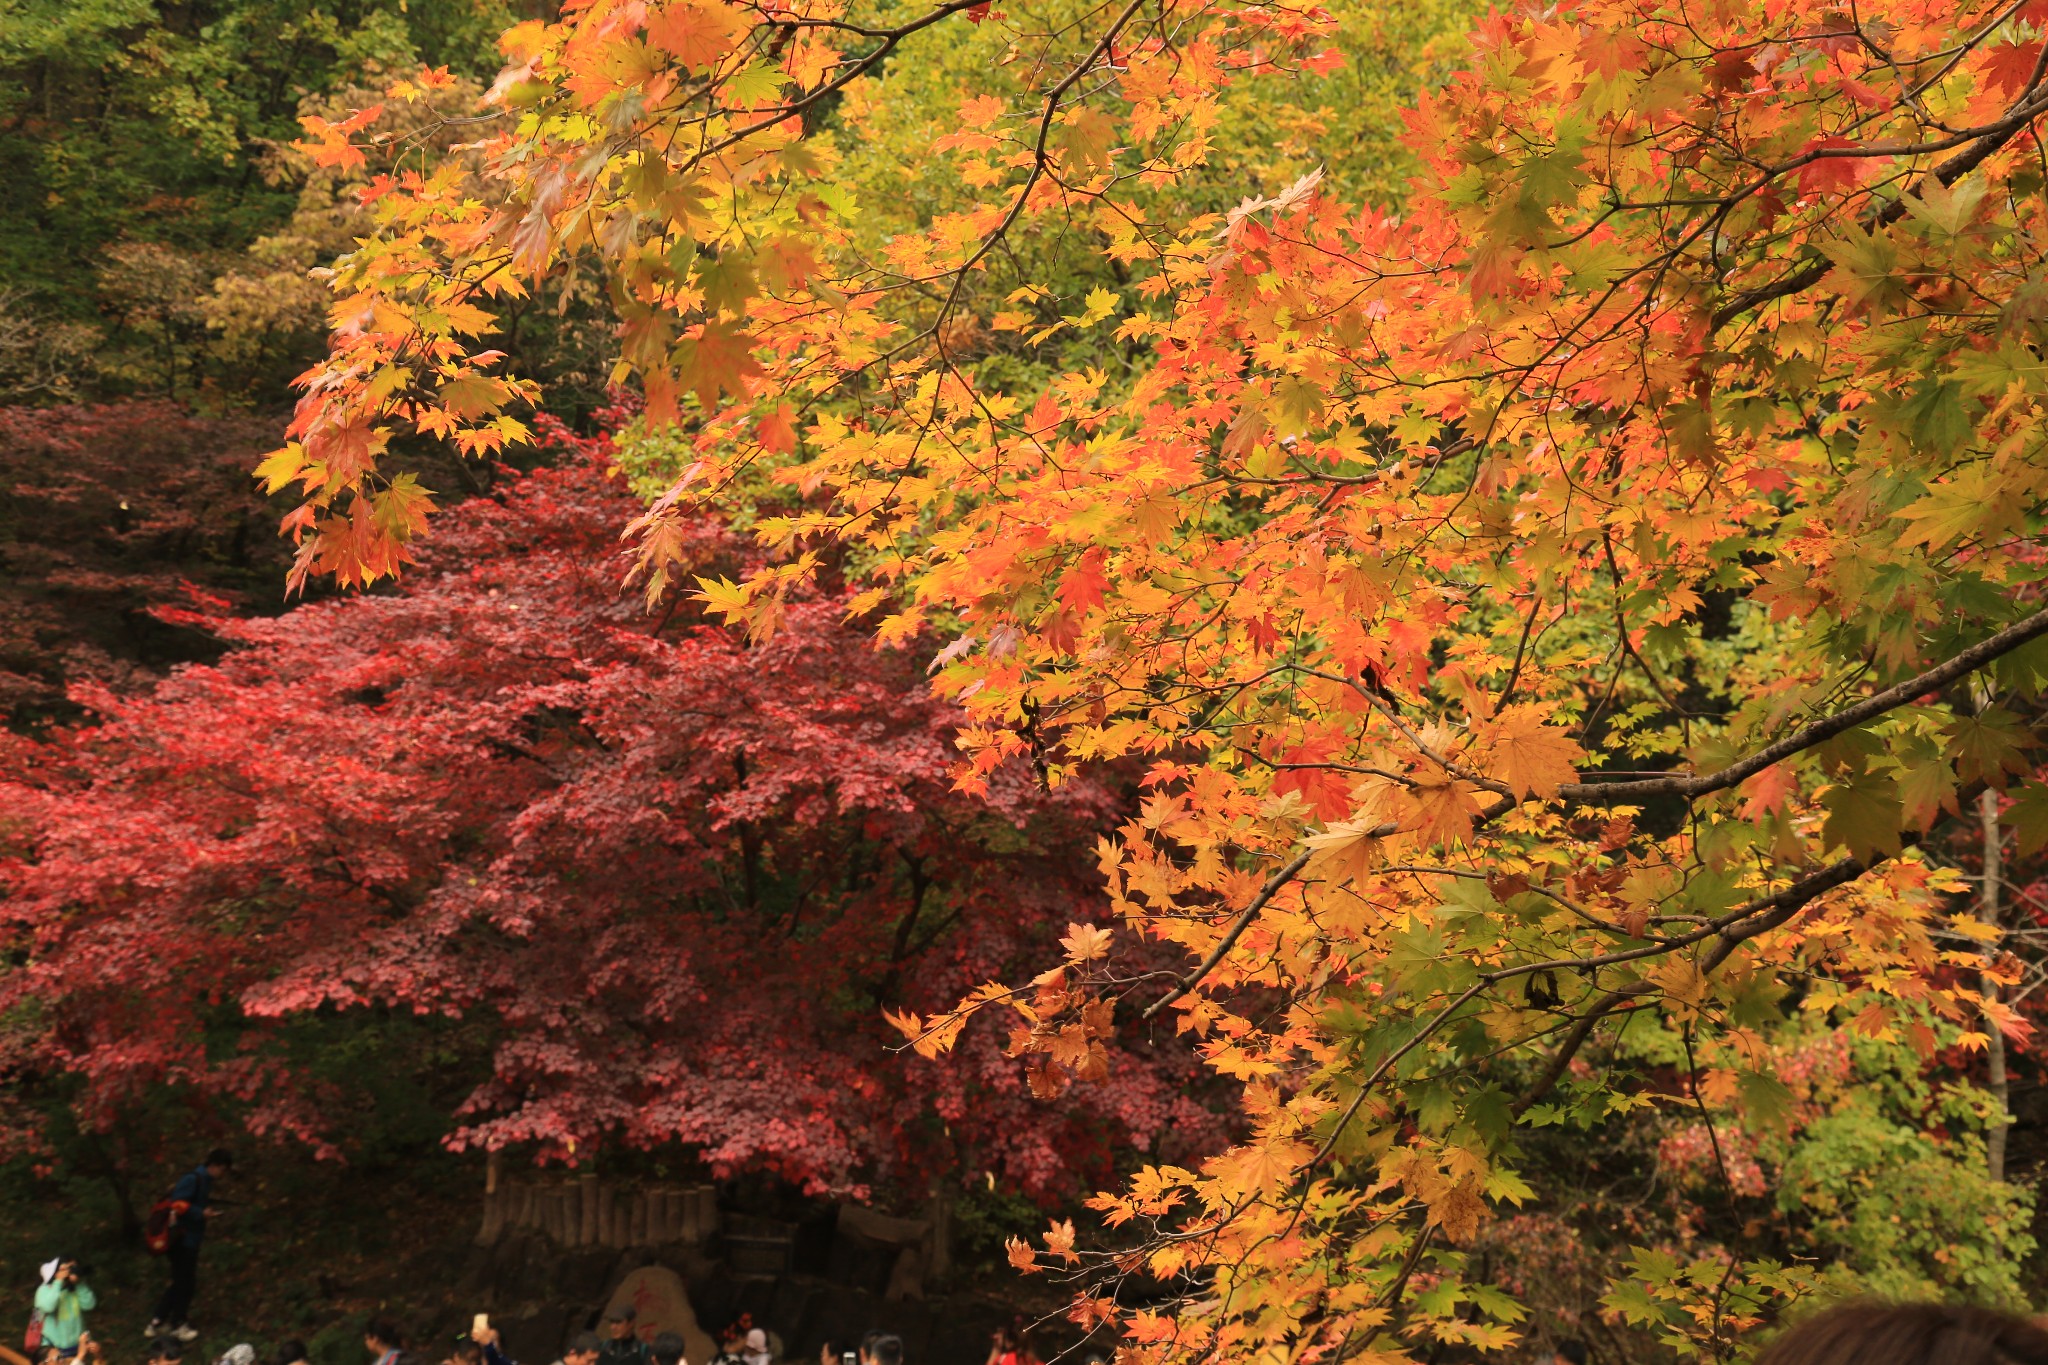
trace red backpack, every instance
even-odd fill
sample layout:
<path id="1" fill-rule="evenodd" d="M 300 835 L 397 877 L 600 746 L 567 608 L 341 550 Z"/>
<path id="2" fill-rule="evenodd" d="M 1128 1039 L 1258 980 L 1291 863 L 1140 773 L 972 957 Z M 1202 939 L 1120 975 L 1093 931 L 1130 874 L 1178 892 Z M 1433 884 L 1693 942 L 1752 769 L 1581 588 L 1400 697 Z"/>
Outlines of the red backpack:
<path id="1" fill-rule="evenodd" d="M 174 1221 L 188 1211 L 190 1206 L 187 1201 L 165 1198 L 153 1206 L 144 1224 L 143 1241 L 151 1255 L 167 1254 L 176 1225 Z"/>

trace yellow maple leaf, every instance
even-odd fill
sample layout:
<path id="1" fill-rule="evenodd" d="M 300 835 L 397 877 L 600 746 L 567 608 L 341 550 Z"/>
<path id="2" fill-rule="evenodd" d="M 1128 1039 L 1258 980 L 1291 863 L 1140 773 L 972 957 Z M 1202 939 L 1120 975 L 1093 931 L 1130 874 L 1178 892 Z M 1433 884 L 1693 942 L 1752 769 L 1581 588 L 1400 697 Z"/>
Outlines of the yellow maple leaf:
<path id="1" fill-rule="evenodd" d="M 1324 832 L 1309 837 L 1304 841 L 1309 848 L 1316 850 L 1308 866 L 1309 873 L 1337 883 L 1362 883 L 1369 873 L 1381 840 L 1376 832 L 1382 822 L 1369 816 L 1330 824 Z"/>
<path id="2" fill-rule="evenodd" d="M 1076 1231 L 1073 1221 L 1069 1219 L 1052 1221 L 1044 1238 L 1048 1252 L 1059 1256 L 1069 1263 L 1078 1263 L 1080 1257 L 1074 1250 Z"/>
<path id="3" fill-rule="evenodd" d="M 1076 962 L 1097 960 L 1106 956 L 1113 939 L 1113 932 L 1106 928 L 1070 922 L 1067 933 L 1060 940 L 1070 960 Z"/>

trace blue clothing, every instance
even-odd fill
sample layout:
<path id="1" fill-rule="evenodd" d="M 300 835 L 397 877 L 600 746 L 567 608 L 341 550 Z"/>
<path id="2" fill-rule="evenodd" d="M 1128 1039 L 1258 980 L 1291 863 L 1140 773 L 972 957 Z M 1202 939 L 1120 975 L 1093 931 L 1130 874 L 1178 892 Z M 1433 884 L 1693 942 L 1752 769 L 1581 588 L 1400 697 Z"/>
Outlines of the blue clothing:
<path id="1" fill-rule="evenodd" d="M 74 1351 L 84 1331 L 83 1314 L 96 1308 L 96 1297 L 90 1287 L 82 1282 L 69 1288 L 56 1279 L 40 1286 L 35 1294 L 34 1307 L 43 1314 L 43 1342 L 67 1354 Z"/>
<path id="2" fill-rule="evenodd" d="M 177 1244 L 197 1250 L 202 1242 L 206 1226 L 206 1212 L 214 1180 L 208 1168 L 203 1164 L 180 1178 L 170 1193 L 170 1200 L 187 1202 L 189 1208 L 178 1217 L 174 1230 Z"/>

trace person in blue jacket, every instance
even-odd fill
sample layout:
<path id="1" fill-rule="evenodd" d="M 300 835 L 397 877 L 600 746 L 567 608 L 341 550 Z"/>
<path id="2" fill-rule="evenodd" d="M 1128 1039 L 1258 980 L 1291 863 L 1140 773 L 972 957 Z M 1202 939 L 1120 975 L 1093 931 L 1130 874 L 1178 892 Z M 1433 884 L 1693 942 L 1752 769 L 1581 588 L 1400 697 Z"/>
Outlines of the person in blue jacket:
<path id="1" fill-rule="evenodd" d="M 148 1329 L 150 1336 L 168 1335 L 186 1343 L 197 1338 L 197 1333 L 187 1321 L 195 1292 L 198 1259 L 207 1226 L 209 1208 L 215 1183 L 226 1175 L 232 1167 L 232 1156 L 225 1148 L 216 1148 L 208 1154 L 203 1163 L 181 1177 L 170 1193 L 169 1200 L 188 1206 L 172 1220 L 167 1255 L 172 1276 Z"/>

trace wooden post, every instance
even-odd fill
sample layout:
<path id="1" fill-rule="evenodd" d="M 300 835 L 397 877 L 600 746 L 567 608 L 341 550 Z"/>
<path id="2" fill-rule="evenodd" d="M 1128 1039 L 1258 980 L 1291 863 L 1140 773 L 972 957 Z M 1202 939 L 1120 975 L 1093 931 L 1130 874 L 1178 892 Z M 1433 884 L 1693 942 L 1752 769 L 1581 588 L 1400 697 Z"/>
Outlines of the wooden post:
<path id="1" fill-rule="evenodd" d="M 545 1183 L 538 1191 L 541 1219 L 541 1228 L 544 1234 L 559 1245 L 567 1245 L 564 1186 L 558 1178 Z"/>
<path id="2" fill-rule="evenodd" d="M 630 1197 L 627 1242 L 628 1247 L 641 1247 L 650 1244 L 648 1212 L 649 1198 L 647 1190 L 635 1190 Z"/>
<path id="3" fill-rule="evenodd" d="M 700 1238 L 692 1189 L 683 1187 L 671 1189 L 669 1196 L 670 1215 L 674 1222 L 676 1240 L 694 1244 Z"/>
<path id="4" fill-rule="evenodd" d="M 580 1194 L 580 1221 L 575 1245 L 587 1247 L 598 1243 L 598 1234 L 600 1188 L 595 1172 L 586 1171 L 579 1176 L 576 1183 Z"/>
<path id="5" fill-rule="evenodd" d="M 506 1192 L 501 1185 L 501 1160 L 498 1152 L 491 1150 L 486 1159 L 483 1221 L 476 1240 L 478 1245 L 492 1245 L 500 1238 L 504 1227 L 506 1212 Z"/>
<path id="6" fill-rule="evenodd" d="M 674 1198 L 680 1205 L 681 1229 L 681 1240 L 694 1245 L 703 1240 L 704 1234 L 695 1188 L 689 1188 L 677 1192 Z"/>
<path id="7" fill-rule="evenodd" d="M 699 1187 L 698 1194 L 702 1234 L 706 1239 L 717 1234 L 720 1225 L 719 1212 L 717 1204 L 717 1191 L 715 1186 L 707 1184 Z"/>
<path id="8" fill-rule="evenodd" d="M 520 1180 L 512 1182 L 509 1187 L 508 1226 L 516 1230 L 528 1229 L 534 1221 L 531 1181 Z"/>

